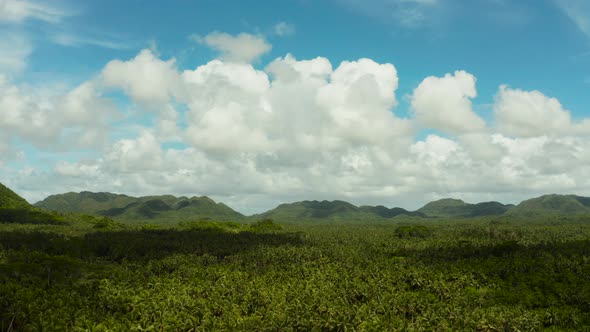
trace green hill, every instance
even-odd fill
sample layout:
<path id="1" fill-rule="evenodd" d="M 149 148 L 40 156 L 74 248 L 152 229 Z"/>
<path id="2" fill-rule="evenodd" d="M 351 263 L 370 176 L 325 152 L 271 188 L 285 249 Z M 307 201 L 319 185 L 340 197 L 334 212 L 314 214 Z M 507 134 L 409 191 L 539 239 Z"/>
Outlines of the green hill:
<path id="1" fill-rule="evenodd" d="M 30 204 L 24 199 L 7 187 L 0 183 L 0 208 L 30 208 Z"/>
<path id="2" fill-rule="evenodd" d="M 507 205 L 497 202 L 486 202 L 474 204 L 470 204 L 458 199 L 445 198 L 440 200 L 434 201 L 427 204 L 417 211 L 431 217 L 460 218 L 476 217 L 498 215 L 502 215 L 514 207 L 513 205 Z"/>
<path id="3" fill-rule="evenodd" d="M 35 203 L 34 206 L 44 209 L 54 211 L 92 214 L 96 214 L 100 211 L 116 208 L 123 208 L 132 203 L 136 202 L 137 198 L 124 195 L 108 193 L 95 193 L 84 191 L 85 192 L 76 193 L 72 192 L 68 193 L 49 196 L 42 201 Z"/>
<path id="4" fill-rule="evenodd" d="M 533 216 L 542 214 L 565 215 L 569 215 L 590 214 L 590 198 L 573 195 L 562 195 L 552 194 L 538 197 L 523 201 L 513 209 L 510 212 L 510 214 L 526 216 L 527 215 Z"/>
<path id="5" fill-rule="evenodd" d="M 69 193 L 50 196 L 34 205 L 37 207 L 53 211 L 83 213 L 93 215 L 107 216 L 116 219 L 142 221 L 165 221 L 172 222 L 199 219 L 209 219 L 222 221 L 242 219 L 244 216 L 222 203 L 218 203 L 207 197 L 177 197 L 169 195 L 157 196 L 135 197 L 119 194 L 83 192 L 79 193 Z"/>
<path id="6" fill-rule="evenodd" d="M 359 210 L 377 215 L 384 218 L 393 218 L 397 216 L 427 217 L 424 213 L 420 212 L 414 212 L 403 209 L 398 207 L 390 208 L 380 205 L 376 206 L 363 206 L 359 207 Z"/>
<path id="7" fill-rule="evenodd" d="M 64 219 L 54 214 L 39 210 L 33 207 L 24 199 L 7 187 L 0 183 L 0 223 L 40 224 L 62 224 Z"/>
<path id="8" fill-rule="evenodd" d="M 350 218 L 358 212 L 358 208 L 350 203 L 342 201 L 317 201 L 303 201 L 299 202 L 282 204 L 277 207 L 276 208 L 255 216 L 257 218 L 270 218 L 278 220 L 299 220 L 303 219 Z"/>
<path id="9" fill-rule="evenodd" d="M 159 219 L 173 221 L 179 221 L 195 219 L 230 220 L 236 220 L 245 217 L 222 203 L 217 203 L 206 196 L 189 198 L 183 197 L 172 200 L 167 197 L 150 197 L 145 200 L 134 202 L 122 208 L 114 208 L 106 210 L 98 211 L 98 214 L 115 218 L 134 220 Z"/>
<path id="10" fill-rule="evenodd" d="M 338 200 L 332 201 L 315 201 L 303 201 L 279 205 L 277 208 L 252 217 L 258 219 L 265 218 L 269 218 L 282 221 L 294 221 L 315 220 L 352 222 L 359 221 L 373 221 L 393 218 L 399 216 L 423 217 L 424 215 L 419 212 L 411 212 L 401 208 L 389 208 L 382 206 L 363 206 L 359 207 L 347 202 Z"/>

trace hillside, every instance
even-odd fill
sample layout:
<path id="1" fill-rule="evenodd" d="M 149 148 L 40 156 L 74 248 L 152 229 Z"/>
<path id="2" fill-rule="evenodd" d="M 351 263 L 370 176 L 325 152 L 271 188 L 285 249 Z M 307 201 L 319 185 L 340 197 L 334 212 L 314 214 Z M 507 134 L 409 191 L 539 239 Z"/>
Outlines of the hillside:
<path id="1" fill-rule="evenodd" d="M 329 201 L 309 200 L 283 204 L 263 213 L 252 216 L 248 218 L 254 220 L 269 218 L 279 221 L 290 221 L 321 220 L 332 222 L 378 221 L 401 217 L 468 218 L 477 217 L 507 215 L 529 216 L 533 217 L 546 214 L 555 215 L 590 214 L 590 198 L 573 195 L 546 195 L 524 201 L 517 206 L 492 201 L 470 204 L 458 199 L 446 198 L 428 203 L 416 211 L 409 211 L 399 207 L 389 208 L 381 205 L 375 206 L 357 206 L 341 200 Z M 78 193 L 69 193 L 50 196 L 34 205 L 35 207 L 51 211 L 81 213 L 100 216 L 107 216 L 115 219 L 126 220 L 175 222 L 182 221 L 204 219 L 224 221 L 234 221 L 246 218 L 223 203 L 218 203 L 207 197 L 177 197 L 169 195 L 137 197 L 110 193 L 94 193 L 85 191 Z M 29 206 L 26 201 L 4 186 L 0 186 L 0 203 L 9 206 Z"/>
<path id="2" fill-rule="evenodd" d="M 305 201 L 281 204 L 276 208 L 255 216 L 258 218 L 271 218 L 277 220 L 313 219 L 340 218 L 347 218 L 354 217 L 358 211 L 357 207 L 347 202 L 341 201 L 317 201 Z"/>
<path id="3" fill-rule="evenodd" d="M 543 214 L 564 215 L 590 214 L 590 198 L 574 195 L 562 195 L 552 194 L 538 197 L 523 201 L 510 211 L 510 214 L 525 216 L 531 216 Z"/>
<path id="4" fill-rule="evenodd" d="M 42 201 L 35 203 L 34 206 L 44 209 L 54 211 L 93 214 L 98 214 L 99 211 L 107 210 L 115 208 L 123 208 L 130 204 L 137 202 L 137 198 L 124 195 L 108 193 L 95 193 L 84 191 L 85 192 L 76 193 L 72 192 L 68 193 L 49 196 Z"/>
<path id="5" fill-rule="evenodd" d="M 371 213 L 379 216 L 385 218 L 393 218 L 397 216 L 427 217 L 424 213 L 420 212 L 414 212 L 403 209 L 398 207 L 390 208 L 380 205 L 376 206 L 363 206 L 359 207 L 360 211 Z"/>
<path id="6" fill-rule="evenodd" d="M 434 201 L 427 204 L 418 210 L 417 211 L 431 217 L 460 218 L 476 217 L 497 215 L 501 215 L 505 213 L 515 206 L 513 205 L 507 205 L 497 202 L 485 202 L 474 204 L 470 204 L 458 199 L 445 198 L 440 200 Z"/>
<path id="7" fill-rule="evenodd" d="M 244 216 L 222 203 L 218 203 L 207 197 L 177 197 L 169 195 L 157 196 L 134 197 L 120 194 L 104 193 L 80 192 L 82 193 L 69 193 L 50 196 L 34 205 L 37 207 L 52 211 L 83 213 L 93 215 L 107 216 L 115 219 L 145 221 L 159 220 L 173 222 L 197 219 L 232 220 L 240 219 Z"/>
<path id="8" fill-rule="evenodd" d="M 0 183 L 0 223 L 37 224 L 59 224 L 63 222 L 62 218 L 54 214 L 43 211 L 33 207 L 24 199 L 7 187 Z"/>
<path id="9" fill-rule="evenodd" d="M 332 201 L 303 201 L 279 205 L 278 207 L 258 215 L 253 216 L 253 218 L 271 218 L 277 220 L 286 220 L 290 221 L 299 220 L 312 220 L 347 221 L 360 221 L 386 219 L 390 219 L 399 216 L 412 216 L 423 217 L 424 215 L 419 212 L 411 212 L 401 208 L 389 208 L 382 206 L 363 206 L 359 207 L 347 202 L 338 200 Z"/>
<path id="10" fill-rule="evenodd" d="M 0 208 L 28 208 L 31 206 L 28 202 L 13 191 L 1 183 L 0 184 Z"/>

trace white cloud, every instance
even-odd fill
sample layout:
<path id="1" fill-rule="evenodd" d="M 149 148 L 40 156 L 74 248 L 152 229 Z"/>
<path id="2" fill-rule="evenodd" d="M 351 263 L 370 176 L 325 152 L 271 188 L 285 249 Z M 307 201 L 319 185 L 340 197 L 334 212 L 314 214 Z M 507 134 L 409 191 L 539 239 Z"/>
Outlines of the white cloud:
<path id="1" fill-rule="evenodd" d="M 213 32 L 203 37 L 195 37 L 196 41 L 220 52 L 221 56 L 221 59 L 233 62 L 242 62 L 251 63 L 270 51 L 272 47 L 264 38 L 246 33 L 241 33 L 235 36 L 221 32 Z"/>
<path id="2" fill-rule="evenodd" d="M 0 0 L 0 22 L 20 23 L 26 19 L 31 18 L 53 23 L 59 22 L 64 16 L 67 16 L 67 12 L 62 9 L 40 1 L 20 0 Z"/>
<path id="3" fill-rule="evenodd" d="M 17 138 L 40 147 L 56 149 L 60 148 L 73 149 L 100 145 L 104 143 L 109 117 L 114 114 L 113 106 L 109 101 L 104 99 L 91 82 L 84 83 L 64 95 L 45 95 L 29 88 L 22 88 L 12 84 L 4 77 L 0 76 L 0 130 L 4 138 Z"/>
<path id="4" fill-rule="evenodd" d="M 0 56 L 0 73 L 17 73 L 23 70 L 27 65 L 27 60 L 33 49 L 31 44 L 28 39 L 24 35 L 14 32 L 0 32 Z"/>
<path id="5" fill-rule="evenodd" d="M 115 49 L 119 50 L 132 48 L 133 46 L 126 42 L 123 42 L 101 38 L 86 36 L 82 36 L 74 34 L 61 32 L 62 33 L 56 33 L 51 35 L 51 40 L 55 43 L 64 46 L 71 47 L 94 46 L 111 49 Z"/>
<path id="6" fill-rule="evenodd" d="M 555 0 L 556 5 L 568 16 L 577 27 L 578 29 L 589 37 L 590 37 L 590 3 L 586 0 Z"/>
<path id="7" fill-rule="evenodd" d="M 189 108 L 187 138 L 192 145 L 206 150 L 226 153 L 233 152 L 280 153 L 289 148 L 340 150 L 349 145 L 382 144 L 389 138 L 409 135 L 409 126 L 403 121 L 396 118 L 390 110 L 396 103 L 395 92 L 398 83 L 397 72 L 394 66 L 389 64 L 378 64 L 368 59 L 351 62 L 344 62 L 334 71 L 328 59 L 320 58 L 299 62 L 289 55 L 272 62 L 267 68 L 268 73 L 254 69 L 251 65 L 214 60 L 194 71 L 185 71 L 182 76 L 185 81 Z"/>
<path id="8" fill-rule="evenodd" d="M 570 130 L 572 125 L 569 111 L 565 110 L 561 104 L 557 99 L 548 97 L 537 91 L 525 91 L 517 89 L 512 89 L 504 85 L 500 87 L 498 93 L 495 98 L 494 110 L 496 119 L 496 123 L 500 131 L 509 135 L 524 137 L 530 137 L 548 135 L 558 135 L 567 134 Z"/>
<path id="9" fill-rule="evenodd" d="M 30 88 L 15 85 L 6 79 L 0 80 L 0 143 L 0 160 L 2 171 L 19 192 L 32 200 L 50 193 L 87 190 L 120 192 L 136 195 L 158 194 L 209 195 L 247 213 L 259 212 L 281 202 L 305 199 L 344 199 L 359 204 L 382 204 L 414 208 L 428 200 L 450 196 L 476 201 L 492 199 L 509 202 L 549 192 L 590 193 L 590 144 L 590 118 L 574 122 L 558 102 L 539 93 L 501 87 L 495 102 L 496 125 L 487 125 L 472 109 L 472 99 L 477 96 L 475 76 L 463 71 L 439 77 L 428 77 L 416 88 L 410 99 L 415 119 L 404 119 L 396 116 L 398 73 L 395 65 L 364 59 L 333 64 L 326 58 L 299 60 L 290 54 L 275 59 L 261 69 L 245 62 L 216 59 L 189 70 L 179 70 L 174 59 L 164 60 L 148 50 L 143 50 L 133 59 L 109 61 L 97 79 L 86 82 L 66 93 L 42 94 Z M 62 156 L 49 153 L 58 143 L 101 146 L 95 154 L 56 162 L 51 171 L 42 171 L 23 162 L 24 174 L 11 167 L 5 153 L 15 154 L 14 139 L 30 142 L 55 160 Z M 138 112 L 149 111 L 133 129 L 118 128 L 116 141 L 104 144 L 117 112 L 103 95 L 103 89 L 118 88 L 139 105 Z M 423 139 L 414 138 L 426 127 L 440 129 L 452 136 L 430 135 Z"/>
<path id="10" fill-rule="evenodd" d="M 146 104 L 153 103 L 162 104 L 168 102 L 178 90 L 179 76 L 174 58 L 166 61 L 161 60 L 155 57 L 151 50 L 144 49 L 134 59 L 127 61 L 113 60 L 106 65 L 102 72 L 102 78 L 105 85 L 111 87 L 115 87 L 123 89 L 131 98 L 138 102 Z"/>
<path id="11" fill-rule="evenodd" d="M 118 173 L 135 173 L 152 170 L 160 170 L 163 164 L 161 147 L 159 142 L 153 133 L 146 131 L 136 139 L 124 139 L 114 144 L 104 157 L 106 165 L 111 169 L 108 170 Z"/>
<path id="12" fill-rule="evenodd" d="M 415 89 L 411 98 L 411 107 L 418 121 L 427 127 L 432 128 L 439 129 L 452 134 L 460 134 L 481 131 L 485 129 L 485 122 L 477 115 L 473 112 L 471 99 L 477 97 L 476 84 L 476 78 L 472 75 L 464 71 L 457 71 L 453 74 L 446 74 L 443 78 L 433 76 L 425 78 L 420 85 Z"/>
<path id="13" fill-rule="evenodd" d="M 279 36 L 290 36 L 295 34 L 296 30 L 295 25 L 285 22 L 278 22 L 274 27 L 274 33 Z"/>

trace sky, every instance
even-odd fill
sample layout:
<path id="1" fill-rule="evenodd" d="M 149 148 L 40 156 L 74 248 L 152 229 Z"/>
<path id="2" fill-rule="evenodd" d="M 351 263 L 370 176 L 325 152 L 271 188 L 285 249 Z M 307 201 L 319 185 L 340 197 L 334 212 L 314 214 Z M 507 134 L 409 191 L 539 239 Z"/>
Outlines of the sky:
<path id="1" fill-rule="evenodd" d="M 496 201 L 511 203 L 548 193 L 590 195 L 590 2 L 585 0 L 258 0 L 94 1 L 0 0 L 0 181 L 33 203 L 53 194 L 75 191 L 115 192 L 138 196 L 163 194 L 208 196 L 246 214 L 262 212 L 288 201 L 342 199 L 358 205 L 368 204 L 413 209 L 438 198 L 453 197 L 469 202 Z"/>

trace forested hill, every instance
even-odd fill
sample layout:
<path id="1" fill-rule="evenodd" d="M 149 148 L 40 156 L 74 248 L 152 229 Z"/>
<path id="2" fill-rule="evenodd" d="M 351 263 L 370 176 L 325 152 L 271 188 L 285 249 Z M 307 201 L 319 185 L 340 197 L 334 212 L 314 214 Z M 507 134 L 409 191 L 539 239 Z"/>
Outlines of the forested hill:
<path id="1" fill-rule="evenodd" d="M 359 207 L 347 202 L 338 200 L 334 201 L 317 201 L 303 201 L 285 204 L 281 204 L 276 208 L 255 216 L 257 218 L 271 218 L 277 220 L 300 220 L 327 219 L 335 221 L 351 221 L 366 220 L 378 218 L 384 218 L 389 219 L 398 216 L 410 216 L 425 217 L 422 213 L 411 212 L 401 208 L 394 208 L 390 209 L 383 206 L 363 206 Z"/>
<path id="2" fill-rule="evenodd" d="M 524 216 L 528 215 L 533 216 L 542 214 L 545 215 L 549 214 L 560 215 L 569 215 L 590 214 L 590 197 L 585 197 L 574 195 L 560 195 L 552 194 L 526 200 L 520 203 L 520 204 L 510 211 L 510 214 L 520 215 Z"/>
<path id="3" fill-rule="evenodd" d="M 29 208 L 30 204 L 24 199 L 7 187 L 0 182 L 0 208 Z"/>
<path id="4" fill-rule="evenodd" d="M 590 214 L 590 198 L 573 195 L 558 195 L 552 194 L 526 200 L 516 206 L 512 204 L 503 204 L 495 201 L 472 204 L 458 199 L 447 198 L 431 202 L 416 211 L 409 211 L 399 207 L 389 208 L 381 205 L 377 206 L 364 205 L 359 207 L 341 200 L 329 201 L 304 201 L 282 204 L 271 210 L 248 217 L 255 220 L 267 218 L 285 221 L 318 220 L 333 221 L 344 221 L 385 220 L 398 217 L 467 218 L 507 215 L 505 216 L 534 217 L 540 215 L 571 215 Z M 239 220 L 246 217 L 222 203 L 218 203 L 205 196 L 188 198 L 168 195 L 158 196 L 134 197 L 122 194 L 83 192 L 79 193 L 69 193 L 50 196 L 33 206 L 51 211 L 80 213 L 110 217 L 115 219 L 132 220 L 145 220 L 174 222 L 192 219 Z M 0 202 L 12 202 L 3 204 L 29 204 L 2 185 L 1 190 Z"/>
<path id="5" fill-rule="evenodd" d="M 171 222 L 193 219 L 238 220 L 245 217 L 222 203 L 217 203 L 206 196 L 187 198 L 189 197 L 177 197 L 169 195 L 157 196 L 134 197 L 120 194 L 83 192 L 52 195 L 34 205 L 47 210 L 63 212 L 72 212 L 106 216 L 116 219 L 131 220 L 159 220 Z"/>
<path id="6" fill-rule="evenodd" d="M 497 202 L 484 202 L 475 204 L 465 203 L 464 201 L 456 199 L 447 198 L 431 202 L 422 207 L 418 211 L 428 216 L 435 217 L 455 218 L 458 217 L 462 218 L 487 216 L 494 215 L 501 215 L 505 213 L 515 206 L 513 205 L 507 205 Z"/>
<path id="7" fill-rule="evenodd" d="M 0 184 L 0 223 L 37 224 L 60 224 L 63 220 L 58 215 L 35 208 L 28 203 L 28 202 L 13 191 L 1 183 Z"/>

